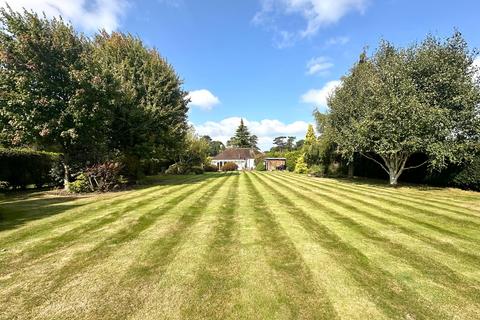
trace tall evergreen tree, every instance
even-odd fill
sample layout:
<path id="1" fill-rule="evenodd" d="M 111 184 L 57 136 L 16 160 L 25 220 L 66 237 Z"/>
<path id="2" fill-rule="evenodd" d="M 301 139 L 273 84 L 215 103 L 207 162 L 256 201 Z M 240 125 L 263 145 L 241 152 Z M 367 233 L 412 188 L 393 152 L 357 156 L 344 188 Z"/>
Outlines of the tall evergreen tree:
<path id="1" fill-rule="evenodd" d="M 246 125 L 244 123 L 242 118 L 239 126 L 236 130 L 235 134 L 232 138 L 228 140 L 227 145 L 227 146 L 231 147 L 246 148 L 253 148 L 258 149 L 257 145 L 258 141 L 258 137 L 255 135 L 250 135 L 250 133 Z"/>

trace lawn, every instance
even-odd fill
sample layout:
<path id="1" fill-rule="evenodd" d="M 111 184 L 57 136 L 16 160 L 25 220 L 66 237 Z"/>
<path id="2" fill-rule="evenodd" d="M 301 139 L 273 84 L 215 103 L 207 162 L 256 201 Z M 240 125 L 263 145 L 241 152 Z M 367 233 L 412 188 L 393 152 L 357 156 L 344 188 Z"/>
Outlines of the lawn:
<path id="1" fill-rule="evenodd" d="M 392 188 L 369 182 L 313 178 L 289 173 L 265 173 L 251 172 L 158 178 L 153 185 L 136 190 L 84 197 L 65 197 L 46 192 L 11 195 L 0 198 L 0 319 L 71 319 L 176 319 L 180 318 L 217 319 L 480 319 L 480 194 L 458 190 L 415 187 Z"/>

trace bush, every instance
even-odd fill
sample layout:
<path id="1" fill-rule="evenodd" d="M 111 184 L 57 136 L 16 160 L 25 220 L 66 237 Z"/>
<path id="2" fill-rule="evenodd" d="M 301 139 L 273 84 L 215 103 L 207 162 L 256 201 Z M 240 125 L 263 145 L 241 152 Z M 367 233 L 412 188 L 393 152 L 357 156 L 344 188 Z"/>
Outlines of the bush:
<path id="1" fill-rule="evenodd" d="M 226 163 L 221 167 L 221 171 L 234 171 L 238 170 L 238 168 L 237 164 L 236 164 L 232 162 L 228 162 Z"/>
<path id="2" fill-rule="evenodd" d="M 204 171 L 207 172 L 216 172 L 218 171 L 218 167 L 215 165 L 209 164 L 204 166 Z"/>
<path id="3" fill-rule="evenodd" d="M 82 174 L 78 175 L 75 181 L 70 183 L 69 186 L 69 191 L 73 193 L 85 193 L 94 191 L 90 188 L 89 180 L 85 174 L 81 173 Z"/>
<path id="4" fill-rule="evenodd" d="M 295 167 L 295 168 L 294 172 L 302 174 L 307 173 L 308 169 L 307 165 L 304 158 L 304 155 L 301 155 L 297 160 Z"/>
<path id="5" fill-rule="evenodd" d="M 205 172 L 203 168 L 200 166 L 194 166 L 192 167 L 191 167 L 189 171 L 192 173 L 197 174 L 203 174 Z"/>
<path id="6" fill-rule="evenodd" d="M 120 174 L 124 166 L 118 162 L 111 161 L 107 161 L 107 162 L 100 164 L 95 165 L 85 169 L 83 174 L 86 178 L 88 182 L 88 187 L 91 191 L 95 191 L 106 192 L 119 189 L 125 186 L 127 183 L 126 179 Z M 81 190 L 84 186 L 83 178 L 78 182 L 79 186 Z M 73 189 L 72 192 L 76 192 Z"/>
<path id="7" fill-rule="evenodd" d="M 325 174 L 325 167 L 324 169 L 323 165 L 313 165 L 308 168 L 307 173 L 313 176 L 318 177 L 323 177 Z"/>
<path id="8" fill-rule="evenodd" d="M 256 166 L 255 169 L 257 171 L 264 171 L 266 170 L 264 161 L 259 161 Z"/>
<path id="9" fill-rule="evenodd" d="M 286 166 L 288 171 L 292 172 L 295 170 L 295 166 L 298 159 L 302 154 L 301 150 L 294 150 L 296 151 L 287 152 L 284 157 L 286 158 Z"/>
<path id="10" fill-rule="evenodd" d="M 25 149 L 6 149 L 0 148 L 0 181 L 3 181 L 4 188 L 7 185 L 12 188 L 24 188 L 30 185 L 34 185 L 37 187 L 41 187 L 45 185 L 53 185 L 54 181 L 51 176 L 50 173 L 53 167 L 57 166 L 60 161 L 60 154 L 54 153 L 36 151 Z"/>

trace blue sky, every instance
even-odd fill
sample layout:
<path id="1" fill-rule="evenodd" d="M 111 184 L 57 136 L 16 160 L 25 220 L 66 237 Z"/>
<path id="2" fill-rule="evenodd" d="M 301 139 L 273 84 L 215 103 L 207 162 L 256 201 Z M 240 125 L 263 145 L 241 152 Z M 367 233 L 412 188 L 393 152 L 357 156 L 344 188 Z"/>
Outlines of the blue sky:
<path id="1" fill-rule="evenodd" d="M 478 32 L 478 16 L 480 1 L 386 0 L 168 0 L 135 1 L 131 0 L 17 0 L 12 3 L 8 0 L 13 7 L 26 7 L 52 15 L 61 15 L 87 34 L 100 28 L 129 32 L 142 38 L 147 45 L 154 47 L 173 65 L 184 82 L 184 88 L 191 92 L 192 103 L 189 118 L 200 134 L 208 134 L 217 139 L 226 141 L 238 124 L 240 117 L 244 117 L 252 132 L 259 135 L 262 149 L 269 148 L 273 137 L 280 135 L 293 135 L 300 138 L 304 135 L 307 123 L 313 122 L 312 112 L 315 107 L 325 109 L 325 98 L 355 61 L 364 47 L 375 48 L 382 37 L 398 45 L 404 45 L 423 39 L 427 33 L 448 37 L 456 27 L 463 33 L 471 47 L 480 47 Z"/>

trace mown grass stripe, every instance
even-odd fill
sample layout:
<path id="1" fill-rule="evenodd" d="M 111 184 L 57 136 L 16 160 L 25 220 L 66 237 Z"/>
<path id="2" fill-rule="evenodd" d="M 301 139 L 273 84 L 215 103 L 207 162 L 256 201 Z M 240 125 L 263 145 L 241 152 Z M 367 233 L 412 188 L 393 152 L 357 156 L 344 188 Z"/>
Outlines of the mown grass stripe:
<path id="1" fill-rule="evenodd" d="M 414 291 L 404 284 L 396 279 L 388 272 L 371 263 L 367 257 L 360 251 L 351 245 L 345 242 L 335 233 L 312 217 L 302 208 L 298 207 L 294 202 L 274 188 L 267 189 L 278 197 L 276 198 L 285 211 L 293 216 L 312 237 L 316 241 L 326 250 L 330 253 L 333 258 L 345 269 L 370 296 L 381 309 L 389 316 L 393 318 L 431 319 L 439 317 L 439 310 L 432 310 L 431 305 Z M 447 315 L 442 315 L 444 319 Z"/>
<path id="2" fill-rule="evenodd" d="M 462 229 L 462 230 L 469 229 L 473 232 L 480 228 L 480 224 L 470 220 L 460 219 L 444 214 L 439 211 L 435 211 L 423 208 L 426 204 L 419 207 L 408 204 L 408 201 L 396 199 L 392 197 L 380 195 L 373 192 L 358 191 L 339 184 L 331 184 L 332 187 L 359 195 L 364 196 L 384 202 L 396 207 L 404 209 L 405 212 L 411 213 L 417 216 L 422 215 L 426 217 L 422 219 L 430 221 L 441 220 L 452 225 L 454 225 Z M 467 236 L 463 234 L 457 233 L 457 237 L 462 237 L 468 240 L 480 241 L 480 239 L 471 237 L 471 235 Z M 424 224 L 434 226 L 432 223 L 424 222 Z M 310 179 L 301 177 L 305 181 L 311 181 Z M 453 234 L 453 231 L 446 231 Z M 314 184 L 319 184 L 316 180 Z M 328 182 L 324 184 L 330 185 Z"/>
<path id="3" fill-rule="evenodd" d="M 293 243 L 282 228 L 271 211 L 261 193 L 252 181 L 250 173 L 246 173 L 249 193 L 249 200 L 252 204 L 255 210 L 255 215 L 254 217 L 262 239 L 262 245 L 265 249 L 265 253 L 269 264 L 275 272 L 279 275 L 282 282 L 279 294 L 283 303 L 287 305 L 290 311 L 289 318 L 316 319 L 320 318 L 331 319 L 338 317 L 324 289 L 319 286 L 314 280 L 311 272 Z"/>
<path id="4" fill-rule="evenodd" d="M 54 291 L 62 287 L 75 276 L 84 270 L 100 263 L 111 256 L 125 244 L 134 239 L 142 232 L 153 225 L 160 217 L 166 214 L 180 204 L 185 199 L 191 195 L 194 188 L 198 193 L 214 182 L 207 179 L 202 184 L 194 186 L 190 185 L 186 188 L 183 186 L 179 186 L 178 190 L 173 191 L 163 203 L 155 208 L 144 213 L 132 224 L 124 227 L 114 233 L 87 252 L 82 252 L 67 263 L 59 270 L 52 270 L 50 274 L 44 275 L 49 281 L 49 285 L 44 286 L 40 292 L 36 291 L 34 296 L 27 299 L 27 303 L 31 306 L 36 306 L 46 301 Z M 180 191 L 180 195 L 175 195 Z"/>
<path id="5" fill-rule="evenodd" d="M 373 186 L 364 184 L 366 182 L 360 182 L 346 178 L 338 180 L 347 185 L 351 185 L 366 190 L 381 190 L 382 192 L 394 195 L 400 191 L 402 195 L 404 195 L 410 199 L 414 199 L 422 201 L 428 196 L 429 202 L 438 204 L 442 207 L 447 206 L 459 210 L 463 210 L 467 212 L 471 211 L 471 209 L 464 206 L 465 202 L 463 199 L 473 197 L 473 199 L 479 200 L 472 194 L 466 194 L 470 192 L 458 189 L 453 190 L 462 198 L 462 200 L 449 196 L 448 198 L 444 196 L 438 196 L 433 193 L 439 189 L 448 190 L 445 188 L 435 187 L 431 187 L 420 185 L 413 185 L 401 186 L 397 188 L 392 188 L 384 183 L 382 184 L 379 183 Z M 419 190 L 425 194 L 420 196 L 418 190 Z M 474 211 L 480 212 L 480 208 L 478 208 Z M 417 190 L 411 190 L 416 188 Z"/>
<path id="6" fill-rule="evenodd" d="M 239 241 L 237 231 L 238 226 L 236 219 L 238 201 L 239 175 L 236 175 L 235 180 L 229 188 L 227 192 L 227 198 L 223 205 L 217 211 L 217 222 L 213 230 L 213 237 L 208 245 L 208 250 L 205 254 L 203 263 L 196 275 L 193 287 L 197 288 L 193 300 L 188 300 L 188 305 L 183 308 L 182 313 L 182 317 L 189 319 L 195 318 L 210 319 L 224 319 L 232 316 L 234 307 L 232 303 L 234 296 L 234 290 L 240 286 L 239 272 L 239 265 L 233 263 L 234 257 L 238 252 Z"/>
<path id="7" fill-rule="evenodd" d="M 198 176 L 185 176 L 177 180 L 171 180 L 170 183 L 148 188 L 144 190 L 130 192 L 129 194 L 116 197 L 111 201 L 111 199 L 101 200 L 100 202 L 96 201 L 68 210 L 55 216 L 53 221 L 50 219 L 46 219 L 37 224 L 23 227 L 3 238 L 0 238 L 0 241 L 2 248 L 17 244 L 26 239 L 36 236 L 41 236 L 63 225 L 67 225 L 79 219 L 84 219 L 89 216 L 98 217 L 98 213 L 107 208 L 116 207 L 125 203 L 127 203 L 134 198 L 140 198 L 165 189 L 173 187 L 179 183 L 195 182 L 201 178 Z M 84 200 L 79 198 L 76 202 Z M 80 211 L 82 214 L 78 214 Z"/>
<path id="8" fill-rule="evenodd" d="M 235 174 L 228 174 L 227 177 L 219 178 L 217 182 L 207 190 L 204 193 L 194 204 L 186 208 L 175 224 L 168 233 L 152 243 L 139 259 L 130 266 L 120 281 L 120 285 L 124 290 L 125 295 L 112 297 L 108 304 L 99 305 L 99 309 L 97 313 L 105 315 L 105 318 L 119 319 L 120 318 L 126 318 L 134 313 L 144 302 L 139 293 L 143 291 L 148 286 L 150 282 L 161 277 L 175 257 L 177 252 L 177 248 L 184 242 L 188 240 L 187 235 L 189 231 L 205 211 L 210 200 L 231 178 Z"/>
<path id="9" fill-rule="evenodd" d="M 311 192 L 325 200 L 338 205 L 345 203 L 345 198 L 341 200 L 323 192 L 319 192 L 319 190 L 340 195 L 343 196 L 350 200 L 369 207 L 374 212 L 378 212 L 379 215 L 355 207 L 355 212 L 360 214 L 376 222 L 386 226 L 392 227 L 406 235 L 419 240 L 442 252 L 452 255 L 456 258 L 468 263 L 475 267 L 480 266 L 480 256 L 472 253 L 461 250 L 450 242 L 442 241 L 416 231 L 410 227 L 394 222 L 385 217 L 393 216 L 417 225 L 416 219 L 406 219 L 401 215 L 389 209 L 364 200 L 358 196 L 354 196 L 350 193 L 344 192 L 338 192 L 338 189 L 333 189 L 319 185 L 315 185 L 304 181 L 289 177 L 290 178 L 281 180 L 291 183 L 292 180 L 302 183 L 302 188 Z"/>
<path id="10" fill-rule="evenodd" d="M 450 268 L 444 265 L 440 262 L 414 252 L 401 244 L 394 242 L 389 239 L 384 237 L 374 229 L 366 225 L 356 221 L 345 214 L 340 213 L 324 204 L 309 197 L 293 186 L 301 186 L 290 181 L 290 184 L 282 182 L 277 178 L 267 176 L 278 185 L 280 185 L 291 194 L 309 204 L 313 208 L 320 208 L 322 212 L 327 214 L 346 227 L 354 232 L 371 241 L 377 247 L 381 248 L 386 252 L 398 258 L 404 263 L 413 267 L 422 273 L 425 277 L 433 280 L 436 284 L 440 284 L 453 290 L 476 303 L 478 303 L 480 296 L 480 284 L 476 281 L 468 279 L 460 275 Z M 362 211 L 351 205 L 344 203 L 339 203 L 338 206 L 350 212 L 357 212 Z M 329 201 L 325 203 L 333 203 L 334 199 L 331 197 L 324 197 Z M 264 174 L 262 176 L 261 181 L 267 185 Z M 280 190 L 279 195 L 285 196 Z M 269 185 L 270 189 L 273 186 Z"/>
<path id="11" fill-rule="evenodd" d="M 184 186 L 180 185 L 167 188 L 159 189 L 153 193 L 149 193 L 147 197 L 144 196 L 139 198 L 135 201 L 120 209 L 113 209 L 108 211 L 108 213 L 97 218 L 92 219 L 59 235 L 44 239 L 35 245 L 16 255 L 14 261 L 8 261 L 6 259 L 0 263 L 0 269 L 9 271 L 6 265 L 14 263 L 16 269 L 26 261 L 30 263 L 39 258 L 57 250 L 70 246 L 87 236 L 93 231 L 98 230 L 107 225 L 128 214 L 133 210 L 138 210 L 151 203 L 152 200 L 167 193 L 171 195 L 183 190 Z M 200 179 L 195 181 L 201 181 Z"/>
<path id="12" fill-rule="evenodd" d="M 442 212 L 449 212 L 454 215 L 440 214 L 438 216 L 449 220 L 454 223 L 458 223 L 463 227 L 466 223 L 473 224 L 477 227 L 480 226 L 479 220 L 480 216 L 471 212 L 471 210 L 462 207 L 460 211 L 458 210 L 448 208 L 448 206 L 437 206 L 430 203 L 430 198 L 427 204 L 423 198 L 422 201 L 416 201 L 412 199 L 415 197 L 405 196 L 402 195 L 402 190 L 398 189 L 396 191 L 385 191 L 379 188 L 375 188 L 359 187 L 355 186 L 353 187 L 345 183 L 341 184 L 332 182 L 326 178 L 322 183 L 345 189 L 355 190 L 355 191 L 391 200 L 403 206 L 407 209 L 412 208 L 416 208 L 428 215 L 428 213 L 435 213 L 434 209 L 442 210 Z M 306 177 L 303 179 L 308 179 L 317 183 L 316 179 Z M 457 219 L 457 216 L 461 216 L 470 220 Z M 293 175 L 293 173 L 281 173 L 287 175 Z M 406 202 L 414 204 L 415 206 L 406 204 Z"/>

